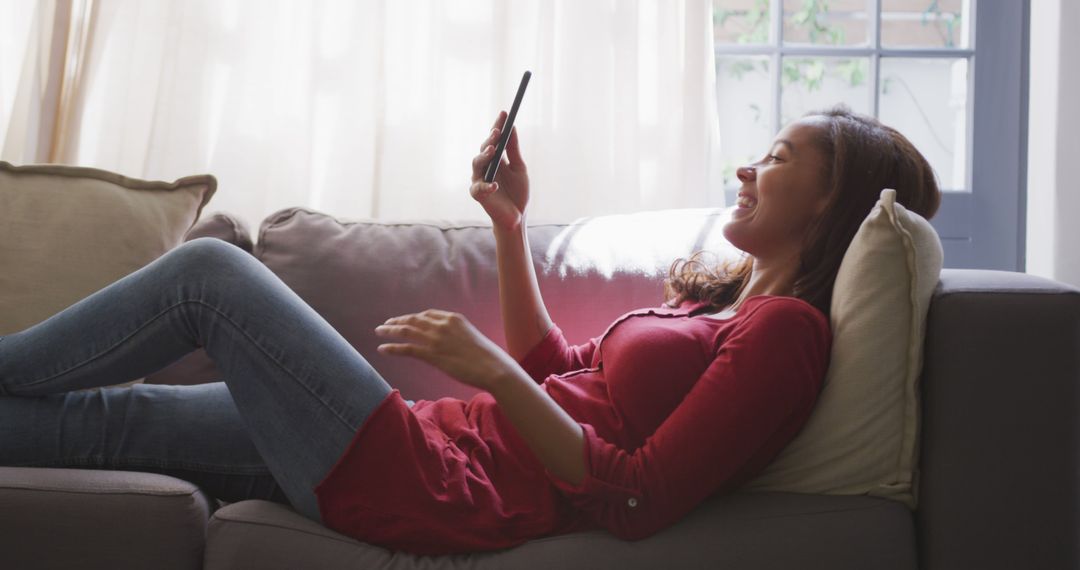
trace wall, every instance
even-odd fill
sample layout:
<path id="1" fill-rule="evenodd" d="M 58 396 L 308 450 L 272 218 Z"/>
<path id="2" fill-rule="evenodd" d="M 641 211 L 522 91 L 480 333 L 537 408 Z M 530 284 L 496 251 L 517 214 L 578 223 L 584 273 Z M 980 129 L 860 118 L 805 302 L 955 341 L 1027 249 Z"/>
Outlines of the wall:
<path id="1" fill-rule="evenodd" d="M 1080 36 L 1074 32 L 1080 24 L 1080 3 L 1073 0 L 1037 0 L 1031 6 L 1028 166 L 1027 272 L 1080 286 L 1080 184 L 1080 106 L 1080 62 L 1075 58 L 1080 52 Z"/>

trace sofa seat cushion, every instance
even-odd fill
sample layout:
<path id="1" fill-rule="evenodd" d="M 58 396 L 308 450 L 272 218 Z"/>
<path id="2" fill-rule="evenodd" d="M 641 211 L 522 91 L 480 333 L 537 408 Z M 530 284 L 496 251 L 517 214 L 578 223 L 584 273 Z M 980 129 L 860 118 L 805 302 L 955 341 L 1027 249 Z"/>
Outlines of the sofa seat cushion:
<path id="1" fill-rule="evenodd" d="M 355 540 L 322 527 L 281 504 L 255 500 L 233 503 L 216 512 L 208 524 L 205 569 L 218 570 L 243 567 L 267 569 L 307 568 L 346 569 L 371 568 L 397 569 L 428 568 L 605 568 L 636 569 L 699 567 L 752 569 L 829 568 L 915 569 L 917 565 L 913 523 L 909 510 L 898 502 L 864 496 L 832 496 L 785 493 L 743 493 L 709 498 L 675 526 L 637 542 L 622 541 L 601 530 L 540 538 L 507 550 L 458 556 L 426 557 L 390 551 Z"/>
<path id="2" fill-rule="evenodd" d="M 212 508 L 218 506 L 193 484 L 166 475 L 102 470 L 8 467 L 0 467 L 0 564 L 5 568 L 78 568 L 86 570 L 127 568 L 198 569 L 202 567 L 206 523 Z"/>

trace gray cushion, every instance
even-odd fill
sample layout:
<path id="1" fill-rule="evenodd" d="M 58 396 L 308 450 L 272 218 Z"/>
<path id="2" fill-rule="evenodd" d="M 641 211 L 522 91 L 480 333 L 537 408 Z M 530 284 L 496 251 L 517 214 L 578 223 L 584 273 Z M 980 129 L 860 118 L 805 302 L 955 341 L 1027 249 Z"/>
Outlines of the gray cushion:
<path id="1" fill-rule="evenodd" d="M 195 485 L 175 478 L 157 474 L 100 470 L 0 467 L 0 568 L 44 568 L 115 569 L 119 568 L 198 569 L 202 567 L 205 527 L 212 503 Z"/>
<path id="2" fill-rule="evenodd" d="M 194 225 L 184 236 L 184 241 L 190 241 L 200 237 L 214 237 L 235 245 L 249 253 L 253 252 L 254 246 L 250 229 L 244 221 L 233 215 L 223 212 L 216 212 L 209 216 L 205 216 Z"/>
<path id="3" fill-rule="evenodd" d="M 541 538 L 508 550 L 459 556 L 423 557 L 393 552 L 350 539 L 306 519 L 288 507 L 265 501 L 244 501 L 227 506 L 213 514 L 207 530 L 206 570 L 321 568 L 333 569 L 494 568 L 618 568 L 622 570 L 695 567 L 748 569 L 835 568 L 916 569 L 914 527 L 909 509 L 895 501 L 863 496 L 842 497 L 786 493 L 746 493 L 710 498 L 677 525 L 637 543 L 622 541 L 601 530 Z"/>

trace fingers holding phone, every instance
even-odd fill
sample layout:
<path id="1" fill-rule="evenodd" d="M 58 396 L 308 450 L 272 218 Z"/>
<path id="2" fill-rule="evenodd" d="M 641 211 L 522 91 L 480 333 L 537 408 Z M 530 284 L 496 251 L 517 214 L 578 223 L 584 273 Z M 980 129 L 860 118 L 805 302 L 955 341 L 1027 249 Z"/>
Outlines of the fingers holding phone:
<path id="1" fill-rule="evenodd" d="M 507 113 L 502 112 L 495 124 L 500 126 L 493 128 L 481 144 L 481 151 L 472 161 L 473 172 L 470 193 L 484 208 L 495 225 L 505 229 L 513 229 L 520 223 L 529 200 L 529 183 L 527 171 L 516 134 L 516 127 L 512 128 L 506 147 L 507 158 L 503 158 L 492 182 L 485 182 L 484 177 L 496 150 L 496 141 L 503 131 L 499 128 Z"/>
<path id="2" fill-rule="evenodd" d="M 510 111 L 499 113 L 491 130 L 481 146 L 481 153 L 473 159 L 473 173 L 470 194 L 483 206 L 495 225 L 511 230 L 521 223 L 528 200 L 529 184 L 526 166 L 521 151 L 514 122 L 529 80 L 532 74 L 526 70 L 523 76 Z"/>
<path id="3" fill-rule="evenodd" d="M 501 120 L 505 118 L 505 112 L 501 112 L 498 119 L 486 138 L 480 146 L 480 153 L 472 159 L 472 184 L 470 191 L 473 197 L 478 200 L 496 191 L 499 185 L 497 181 L 484 181 L 484 175 L 494 155 L 495 149 L 494 145 L 501 132 L 499 128 Z"/>

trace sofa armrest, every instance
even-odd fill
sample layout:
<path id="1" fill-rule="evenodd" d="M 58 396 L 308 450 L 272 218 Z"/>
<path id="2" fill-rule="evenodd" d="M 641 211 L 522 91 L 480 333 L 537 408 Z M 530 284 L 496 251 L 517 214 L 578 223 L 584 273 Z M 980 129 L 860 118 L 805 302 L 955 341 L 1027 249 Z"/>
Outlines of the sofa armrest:
<path id="1" fill-rule="evenodd" d="M 1026 274 L 980 270 L 944 270 L 930 306 L 927 323 L 925 358 L 922 379 L 921 469 L 918 513 L 921 567 L 930 570 L 952 568 L 1080 568 L 1080 316 L 1080 291 L 1063 284 Z"/>
<path id="2" fill-rule="evenodd" d="M 202 569 L 207 519 L 216 503 L 191 483 L 168 476 L 148 473 L 99 470 L 14 467 L 0 467 L 0 559 L 4 568 L 61 568 L 110 569 L 117 568 Z"/>

